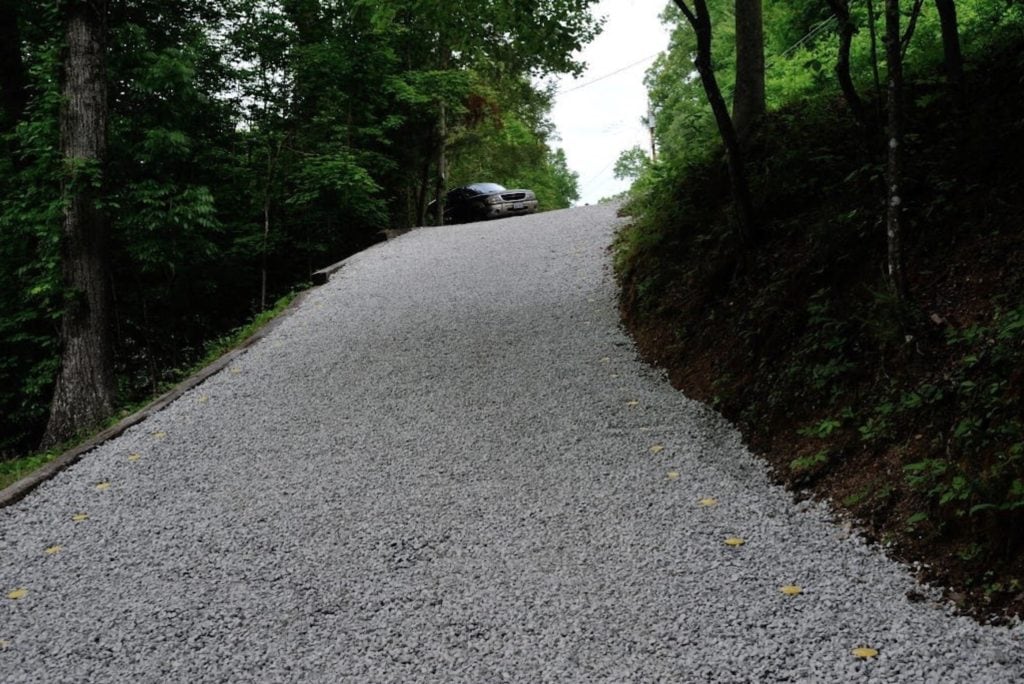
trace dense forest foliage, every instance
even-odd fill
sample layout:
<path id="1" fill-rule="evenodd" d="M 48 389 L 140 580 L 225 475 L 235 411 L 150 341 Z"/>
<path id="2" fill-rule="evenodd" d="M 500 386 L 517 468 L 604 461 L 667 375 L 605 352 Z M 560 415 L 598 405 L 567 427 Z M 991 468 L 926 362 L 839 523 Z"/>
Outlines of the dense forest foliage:
<path id="1" fill-rule="evenodd" d="M 33 448 L 44 434 L 63 354 L 65 375 L 72 341 L 87 339 L 66 327 L 77 311 L 107 309 L 109 336 L 85 345 L 106 347 L 114 371 L 77 379 L 80 386 L 113 383 L 116 406 L 146 397 L 200 358 L 206 346 L 309 279 L 311 272 L 377 241 L 382 230 L 425 224 L 428 203 L 446 188 L 482 179 L 535 189 L 543 210 L 568 206 L 577 196 L 577 182 L 561 151 L 552 149 L 551 92 L 538 85 L 546 74 L 580 72 L 572 54 L 600 30 L 588 0 L 456 3 L 422 0 L 0 0 L 0 235 L 0 460 Z M 101 267 L 100 296 L 84 295 L 68 266 L 83 262 L 83 253 Z M 91 425 L 51 419 L 47 444 L 54 444 Z M 92 149 L 74 152 L 75 126 L 83 126 L 93 116 Z M 74 222 L 96 228 L 95 238 L 76 239 Z"/>
<path id="2" fill-rule="evenodd" d="M 1024 231 L 1024 3 L 1008 0 L 672 0 L 662 18 L 674 29 L 670 48 L 648 73 L 658 151 L 656 163 L 644 149 L 627 150 L 618 161 L 617 174 L 636 178 L 627 207 L 633 222 L 619 237 L 616 254 L 625 315 L 646 357 L 667 366 L 676 385 L 737 421 L 752 447 L 767 457 L 778 480 L 829 499 L 855 517 L 867 535 L 887 545 L 980 614 L 1024 611 Z"/>

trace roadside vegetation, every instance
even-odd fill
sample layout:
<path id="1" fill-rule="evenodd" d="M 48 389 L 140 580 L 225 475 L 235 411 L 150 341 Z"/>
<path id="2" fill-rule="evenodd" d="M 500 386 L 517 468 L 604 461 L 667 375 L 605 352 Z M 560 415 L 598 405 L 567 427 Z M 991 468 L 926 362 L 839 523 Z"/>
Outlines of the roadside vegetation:
<path id="1" fill-rule="evenodd" d="M 0 460 L 0 490 L 18 481 L 77 445 L 81 444 L 143 408 L 156 398 L 170 391 L 176 386 L 229 352 L 239 347 L 266 325 L 286 312 L 298 295 L 294 292 L 282 297 L 271 307 L 261 312 L 246 323 L 216 338 L 206 342 L 203 355 L 190 366 L 164 371 L 162 382 L 148 394 L 142 396 L 135 402 L 121 404 L 116 413 L 95 429 L 82 432 L 51 448 L 26 455 Z"/>
<path id="2" fill-rule="evenodd" d="M 425 224 L 428 203 L 448 188 L 476 180 L 533 188 L 543 209 L 566 207 L 577 197 L 577 180 L 554 143 L 548 115 L 553 93 L 542 84 L 548 74 L 580 72 L 571 54 L 600 30 L 588 0 L 535 3 L 528 12 L 517 3 L 487 2 L 468 6 L 433 0 L 132 0 L 0 1 L 0 462 L 89 433 L 125 407 L 143 402 L 199 362 L 216 341 L 271 307 L 276 299 L 309 281 L 312 272 L 370 245 L 385 232 Z"/>
<path id="3" fill-rule="evenodd" d="M 658 162 L 636 149 L 623 155 L 617 172 L 636 178 L 626 209 L 633 219 L 619 236 L 614 257 L 623 288 L 623 314 L 645 356 L 668 369 L 674 384 L 689 395 L 711 403 L 740 426 L 752 448 L 768 460 L 777 479 L 804 495 L 826 498 L 865 532 L 979 618 L 993 619 L 1024 614 L 1024 65 L 1024 6 L 999 0 L 966 0 L 956 3 L 962 64 L 953 64 L 942 2 L 900 3 L 903 94 L 895 105 L 890 97 L 881 1 L 837 3 L 851 18 L 849 78 L 856 100 L 841 83 L 844 22 L 835 2 L 764 2 L 765 112 L 740 139 L 752 210 L 749 236 L 737 230 L 738 212 L 720 135 L 692 63 L 697 48 L 691 23 L 671 3 L 664 19 L 676 28 L 671 48 L 647 76 L 657 117 Z M 715 70 L 727 95 L 735 81 L 736 28 L 729 2 L 710 2 Z M 898 202 L 893 203 L 891 140 L 900 142 Z M 892 220 L 898 223 L 900 283 L 893 281 Z M 894 138 L 890 108 L 900 106 L 898 138 Z"/>

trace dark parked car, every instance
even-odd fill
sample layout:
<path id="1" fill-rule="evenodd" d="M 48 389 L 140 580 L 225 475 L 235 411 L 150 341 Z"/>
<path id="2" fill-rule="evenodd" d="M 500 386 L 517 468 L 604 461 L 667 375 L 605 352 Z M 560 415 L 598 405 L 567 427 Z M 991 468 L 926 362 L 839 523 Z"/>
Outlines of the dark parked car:
<path id="1" fill-rule="evenodd" d="M 537 210 L 538 202 L 533 191 L 525 189 L 507 189 L 498 184 L 489 182 L 472 184 L 452 189 L 445 196 L 444 223 L 460 223 L 532 213 Z M 431 202 L 431 214 L 436 213 L 436 206 Z"/>

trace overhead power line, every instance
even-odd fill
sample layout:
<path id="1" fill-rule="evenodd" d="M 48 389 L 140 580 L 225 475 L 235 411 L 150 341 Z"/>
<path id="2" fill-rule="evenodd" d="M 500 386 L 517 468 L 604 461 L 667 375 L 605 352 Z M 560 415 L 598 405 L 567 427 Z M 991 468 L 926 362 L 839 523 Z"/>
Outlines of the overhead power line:
<path id="1" fill-rule="evenodd" d="M 570 93 L 587 87 L 612 77 L 649 61 L 662 54 L 663 50 L 647 56 L 604 75 L 570 88 L 557 91 L 556 96 Z M 836 22 L 836 17 L 832 15 L 811 28 L 810 31 L 778 55 L 778 58 L 785 58 L 796 49 L 809 40 L 830 27 Z M 772 59 L 772 63 L 768 64 L 766 68 L 771 68 L 774 63 Z"/>
<path id="2" fill-rule="evenodd" d="M 658 56 L 662 51 L 652 54 L 637 61 L 622 67 L 614 71 L 568 89 L 558 91 L 557 95 L 567 94 L 594 84 L 633 68 L 651 60 Z"/>

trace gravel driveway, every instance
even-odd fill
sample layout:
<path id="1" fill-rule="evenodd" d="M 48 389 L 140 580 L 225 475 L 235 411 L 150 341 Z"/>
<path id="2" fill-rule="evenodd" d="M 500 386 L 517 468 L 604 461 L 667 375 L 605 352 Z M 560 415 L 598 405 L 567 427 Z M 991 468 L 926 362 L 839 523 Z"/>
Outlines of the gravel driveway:
<path id="1" fill-rule="evenodd" d="M 1023 629 L 985 628 L 952 612 L 914 584 L 908 573 L 831 522 L 819 507 L 791 503 L 724 420 L 674 391 L 660 374 L 641 364 L 619 324 L 607 249 L 617 222 L 613 206 L 600 206 L 472 225 L 418 230 L 362 253 L 237 363 L 0 513 L 0 682 L 590 682 L 1019 682 L 1024 680 Z M 853 654 L 858 646 L 879 651 L 867 660 Z M 915 589 L 930 596 L 922 603 L 905 598 Z"/>

